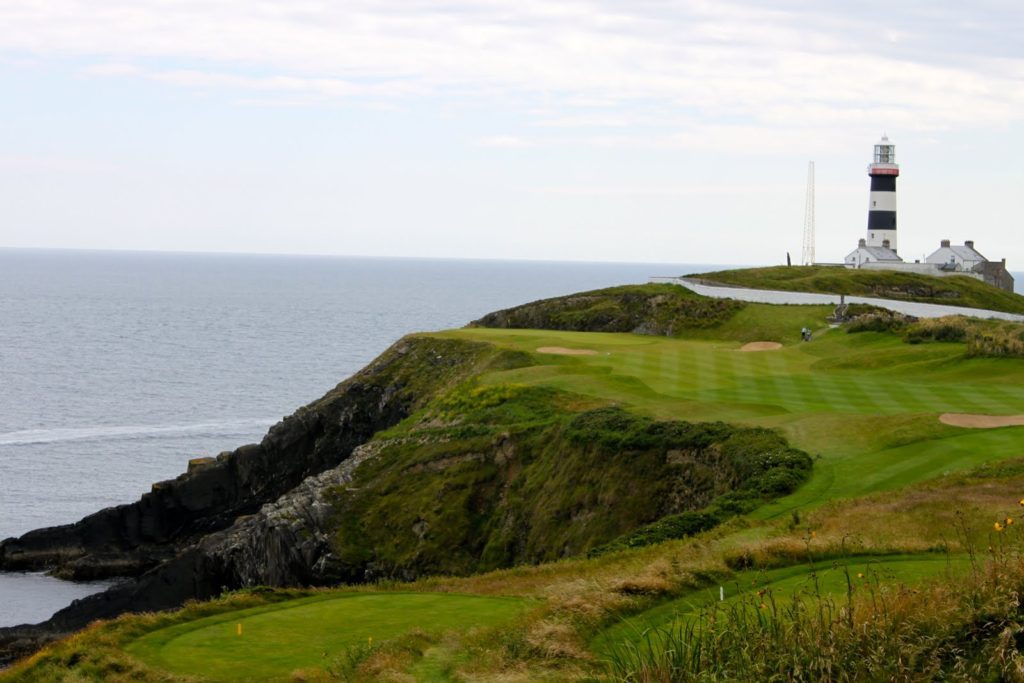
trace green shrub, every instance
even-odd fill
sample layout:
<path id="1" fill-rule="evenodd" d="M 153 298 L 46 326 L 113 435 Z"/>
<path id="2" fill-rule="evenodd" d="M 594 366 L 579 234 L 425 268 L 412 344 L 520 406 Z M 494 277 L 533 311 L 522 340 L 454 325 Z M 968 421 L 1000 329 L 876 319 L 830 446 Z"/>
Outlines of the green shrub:
<path id="1" fill-rule="evenodd" d="M 760 475 L 755 482 L 759 492 L 768 497 L 778 497 L 793 492 L 806 479 L 806 472 L 802 470 L 789 469 L 780 467 L 776 467 Z"/>
<path id="2" fill-rule="evenodd" d="M 863 314 L 855 316 L 845 327 L 847 333 L 872 332 L 900 332 L 914 319 L 888 311 L 882 311 Z"/>
<path id="3" fill-rule="evenodd" d="M 720 515 L 701 511 L 689 511 L 678 514 L 667 516 L 649 525 L 640 528 L 621 537 L 610 543 L 595 548 L 587 553 L 590 558 L 621 550 L 646 546 L 694 535 L 713 528 L 724 520 Z"/>
<path id="4" fill-rule="evenodd" d="M 931 341 L 940 342 L 963 342 L 967 339 L 971 324 L 961 316 L 946 316 L 941 318 L 923 319 L 908 326 L 905 332 L 904 337 L 907 342 L 913 344 Z"/>

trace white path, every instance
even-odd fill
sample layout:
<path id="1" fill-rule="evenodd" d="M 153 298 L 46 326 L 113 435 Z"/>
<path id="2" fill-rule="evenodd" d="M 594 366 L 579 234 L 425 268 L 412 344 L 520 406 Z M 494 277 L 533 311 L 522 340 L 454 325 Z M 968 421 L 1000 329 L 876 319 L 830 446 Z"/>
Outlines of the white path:
<path id="1" fill-rule="evenodd" d="M 778 304 L 814 304 L 839 305 L 839 294 L 826 294 L 753 289 L 734 287 L 704 285 L 686 278 L 670 277 L 652 277 L 651 282 L 663 282 L 681 285 L 699 294 L 713 298 L 729 298 L 748 302 Z M 977 318 L 993 318 L 1018 322 L 1024 322 L 1024 315 L 984 309 L 911 302 L 859 296 L 845 296 L 846 304 L 867 304 L 887 309 L 896 312 L 921 318 L 934 318 L 951 315 L 960 315 Z"/>

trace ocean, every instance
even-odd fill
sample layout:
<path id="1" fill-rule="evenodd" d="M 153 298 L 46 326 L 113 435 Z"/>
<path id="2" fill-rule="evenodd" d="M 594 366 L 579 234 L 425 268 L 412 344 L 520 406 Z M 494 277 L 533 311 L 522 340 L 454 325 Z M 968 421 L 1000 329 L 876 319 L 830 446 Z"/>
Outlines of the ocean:
<path id="1" fill-rule="evenodd" d="M 716 265 L 579 263 L 23 250 L 0 250 L 0 538 L 18 536 L 32 529 L 71 522 L 104 507 L 134 501 L 155 482 L 180 475 L 190 458 L 211 455 L 262 439 L 269 426 L 353 374 L 405 333 L 458 327 L 490 311 L 533 300 L 617 284 L 645 282 L 649 276 L 686 274 L 720 268 Z M 42 621 L 72 600 L 103 588 L 106 584 L 72 584 L 36 574 L 0 574 L 0 626 Z"/>

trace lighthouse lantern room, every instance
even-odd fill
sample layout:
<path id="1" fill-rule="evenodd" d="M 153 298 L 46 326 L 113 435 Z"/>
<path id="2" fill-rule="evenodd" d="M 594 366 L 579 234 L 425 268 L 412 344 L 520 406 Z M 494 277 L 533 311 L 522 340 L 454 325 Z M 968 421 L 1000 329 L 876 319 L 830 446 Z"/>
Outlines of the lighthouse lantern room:
<path id="1" fill-rule="evenodd" d="M 867 169 L 871 179 L 868 224 L 866 244 L 871 247 L 885 247 L 897 251 L 897 216 L 896 179 L 899 175 L 899 167 L 895 162 L 895 147 L 884 134 L 882 138 L 874 147 L 873 161 Z"/>

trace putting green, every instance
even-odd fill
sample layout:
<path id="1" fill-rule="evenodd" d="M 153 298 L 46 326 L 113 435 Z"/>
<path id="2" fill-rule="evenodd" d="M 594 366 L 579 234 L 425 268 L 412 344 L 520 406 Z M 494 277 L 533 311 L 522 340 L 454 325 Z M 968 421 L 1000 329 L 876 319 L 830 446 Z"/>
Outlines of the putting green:
<path id="1" fill-rule="evenodd" d="M 220 614 L 176 625 L 148 633 L 130 644 L 126 650 L 146 663 L 174 674 L 220 680 L 271 679 L 287 677 L 293 671 L 312 667 L 327 668 L 348 648 L 380 643 L 417 629 L 429 632 L 440 632 L 496 625 L 521 613 L 530 603 L 523 599 L 435 593 L 352 593 L 322 595 Z"/>

